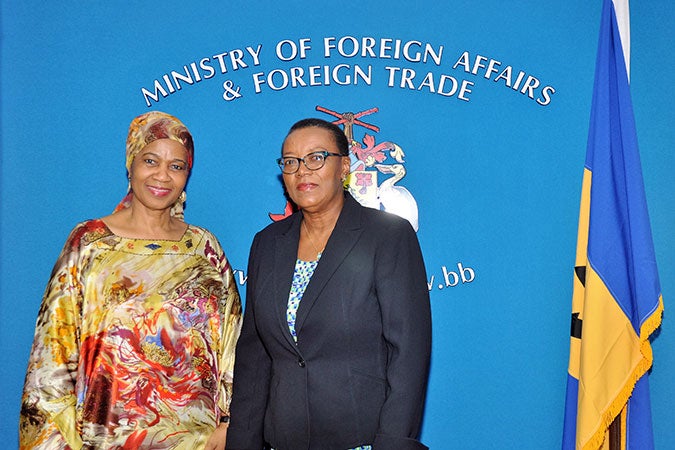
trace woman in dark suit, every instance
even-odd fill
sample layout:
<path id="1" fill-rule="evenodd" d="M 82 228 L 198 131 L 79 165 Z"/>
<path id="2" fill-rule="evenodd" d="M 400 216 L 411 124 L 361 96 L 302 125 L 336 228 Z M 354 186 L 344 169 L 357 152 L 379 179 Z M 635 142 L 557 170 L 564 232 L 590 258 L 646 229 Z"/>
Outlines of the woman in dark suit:
<path id="1" fill-rule="evenodd" d="M 416 234 L 406 219 L 359 205 L 343 188 L 350 166 L 348 142 L 340 127 L 319 119 L 305 119 L 293 125 L 283 143 L 280 165 L 286 190 L 300 211 L 281 221 L 271 224 L 255 236 L 250 253 L 244 323 L 236 351 L 231 422 L 225 447 L 229 450 L 259 450 L 268 445 L 275 450 L 330 449 L 418 450 L 427 448 L 417 440 L 422 417 L 430 352 L 431 330 L 430 306 L 424 265 Z"/>

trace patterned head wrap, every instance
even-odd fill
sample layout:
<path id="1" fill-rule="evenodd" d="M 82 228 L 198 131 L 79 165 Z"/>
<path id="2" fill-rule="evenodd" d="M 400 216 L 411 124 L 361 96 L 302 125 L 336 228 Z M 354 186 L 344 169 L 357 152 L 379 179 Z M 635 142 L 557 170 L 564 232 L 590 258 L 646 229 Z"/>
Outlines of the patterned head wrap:
<path id="1" fill-rule="evenodd" d="M 187 150 L 187 161 L 188 171 L 193 167 L 194 146 L 192 137 L 189 131 L 181 121 L 172 115 L 157 111 L 152 111 L 134 118 L 130 125 L 126 145 L 126 168 L 129 175 L 136 155 L 146 146 L 157 139 L 171 139 L 183 145 Z M 171 210 L 172 216 L 183 220 L 183 207 L 186 197 L 184 191 Z M 129 207 L 133 194 L 130 183 L 127 194 L 114 210 L 116 212 Z"/>

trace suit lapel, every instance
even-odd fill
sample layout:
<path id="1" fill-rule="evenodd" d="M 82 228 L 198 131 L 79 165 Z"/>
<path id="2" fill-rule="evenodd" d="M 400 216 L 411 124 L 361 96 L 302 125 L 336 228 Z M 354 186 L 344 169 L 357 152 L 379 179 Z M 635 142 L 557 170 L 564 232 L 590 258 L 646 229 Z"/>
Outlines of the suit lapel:
<path id="1" fill-rule="evenodd" d="M 361 232 L 361 206 L 347 193 L 344 205 L 335 227 L 328 241 L 322 256 L 310 281 L 303 296 L 298 309 L 295 327 L 298 335 L 306 319 L 327 283 L 344 260 L 356 243 Z"/>
<path id="2" fill-rule="evenodd" d="M 292 347 L 297 348 L 289 329 L 286 316 L 288 300 L 296 262 L 299 242 L 300 225 L 302 217 L 302 213 L 297 213 L 293 217 L 288 228 L 284 233 L 277 236 L 275 248 L 274 265 L 274 289 L 275 297 L 273 301 L 275 309 L 275 314 L 278 318 L 282 334 Z"/>

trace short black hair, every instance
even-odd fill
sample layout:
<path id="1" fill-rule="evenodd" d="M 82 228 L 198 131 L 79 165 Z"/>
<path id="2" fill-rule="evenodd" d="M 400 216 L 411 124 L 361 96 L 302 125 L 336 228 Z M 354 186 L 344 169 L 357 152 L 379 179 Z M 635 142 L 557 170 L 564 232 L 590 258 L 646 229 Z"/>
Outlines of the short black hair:
<path id="1" fill-rule="evenodd" d="M 292 125 L 287 134 L 286 137 L 296 130 L 312 127 L 316 127 L 324 129 L 330 132 L 333 136 L 334 140 L 339 152 L 343 156 L 349 156 L 349 142 L 343 130 L 338 126 L 325 120 L 317 118 L 307 118 L 299 121 Z"/>

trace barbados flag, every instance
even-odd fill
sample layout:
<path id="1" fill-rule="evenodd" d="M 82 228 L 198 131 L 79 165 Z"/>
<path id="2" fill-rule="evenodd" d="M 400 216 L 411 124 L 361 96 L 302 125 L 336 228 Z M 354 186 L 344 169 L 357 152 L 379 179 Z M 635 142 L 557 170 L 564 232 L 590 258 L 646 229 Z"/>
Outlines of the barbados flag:
<path id="1" fill-rule="evenodd" d="M 649 336 L 660 325 L 663 306 L 647 209 L 630 94 L 627 65 L 629 44 L 627 20 L 628 7 L 627 0 L 603 0 L 603 4 L 586 159 L 583 177 L 572 305 L 571 343 L 562 449 L 602 449 L 618 450 L 653 449 L 653 440 L 648 375 L 653 359 Z"/>

